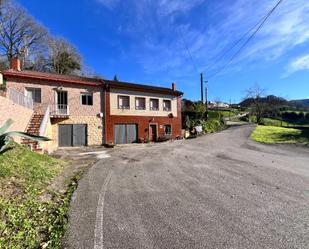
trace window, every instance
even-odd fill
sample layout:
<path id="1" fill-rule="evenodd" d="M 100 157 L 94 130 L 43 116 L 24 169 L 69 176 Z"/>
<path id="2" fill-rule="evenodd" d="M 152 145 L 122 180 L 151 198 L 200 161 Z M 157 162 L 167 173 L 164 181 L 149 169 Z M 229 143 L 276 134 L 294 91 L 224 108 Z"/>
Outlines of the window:
<path id="1" fill-rule="evenodd" d="M 171 125 L 164 125 L 164 134 L 167 135 L 171 135 Z"/>
<path id="2" fill-rule="evenodd" d="M 150 99 L 150 110 L 155 111 L 159 110 L 159 100 L 157 99 Z"/>
<path id="3" fill-rule="evenodd" d="M 130 109 L 130 97 L 128 96 L 118 96 L 118 109 Z"/>
<path id="4" fill-rule="evenodd" d="M 84 105 L 91 105 L 89 106 L 93 105 L 93 95 L 88 93 L 81 93 L 81 104 Z"/>
<path id="5" fill-rule="evenodd" d="M 171 101 L 169 100 L 163 100 L 163 110 L 166 111 L 171 111 Z"/>
<path id="6" fill-rule="evenodd" d="M 41 103 L 41 89 L 39 88 L 27 88 L 26 91 L 26 96 L 27 96 L 33 99 L 33 102 L 37 103 Z"/>
<path id="7" fill-rule="evenodd" d="M 145 98 L 137 97 L 135 99 L 135 109 L 138 110 L 144 110 L 146 109 Z"/>

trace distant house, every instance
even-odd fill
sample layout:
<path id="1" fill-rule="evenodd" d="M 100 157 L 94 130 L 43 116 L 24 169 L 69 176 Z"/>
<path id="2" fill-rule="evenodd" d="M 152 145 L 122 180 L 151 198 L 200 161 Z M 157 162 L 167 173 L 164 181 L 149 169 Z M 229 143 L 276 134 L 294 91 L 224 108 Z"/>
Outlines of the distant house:
<path id="1" fill-rule="evenodd" d="M 209 101 L 208 103 L 208 107 L 211 108 L 229 108 L 229 104 L 219 101 Z"/>
<path id="2" fill-rule="evenodd" d="M 132 143 L 135 142 L 156 141 L 163 137 L 174 138 L 181 136 L 181 102 L 182 92 L 176 90 L 176 86 L 173 82 L 172 88 L 167 88 L 131 83 L 99 79 L 20 70 L 20 60 L 14 59 L 11 63 L 11 69 L 2 72 L 3 78 L 6 83 L 7 97 L 16 104 L 22 105 L 34 111 L 29 119 L 29 123 L 26 129 L 29 133 L 48 136 L 52 138 L 52 142 L 42 144 L 44 150 L 50 151 L 58 147 Z M 36 150 L 37 144 L 27 140 L 23 142 L 30 145 Z"/>

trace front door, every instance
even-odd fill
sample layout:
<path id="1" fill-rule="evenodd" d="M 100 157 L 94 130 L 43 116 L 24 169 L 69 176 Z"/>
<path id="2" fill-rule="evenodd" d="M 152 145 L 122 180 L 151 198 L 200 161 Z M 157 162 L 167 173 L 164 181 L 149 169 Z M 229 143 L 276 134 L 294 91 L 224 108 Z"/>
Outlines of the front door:
<path id="1" fill-rule="evenodd" d="M 150 141 L 157 141 L 157 125 L 155 124 L 150 124 Z"/>
<path id="2" fill-rule="evenodd" d="M 57 91 L 57 115 L 67 115 L 68 96 L 68 95 L 67 91 Z"/>

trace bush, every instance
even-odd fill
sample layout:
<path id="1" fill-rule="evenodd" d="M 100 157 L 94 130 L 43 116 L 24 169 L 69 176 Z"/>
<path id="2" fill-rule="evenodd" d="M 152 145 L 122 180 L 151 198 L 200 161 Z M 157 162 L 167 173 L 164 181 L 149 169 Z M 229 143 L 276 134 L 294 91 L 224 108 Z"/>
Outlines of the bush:
<path id="1" fill-rule="evenodd" d="M 226 128 L 226 125 L 222 122 L 218 120 L 207 120 L 209 121 L 204 121 L 202 125 L 203 131 L 206 133 L 211 133 L 216 132 L 222 130 Z"/>
<path id="2" fill-rule="evenodd" d="M 208 114 L 208 119 L 215 119 L 219 120 L 221 117 L 221 115 L 219 111 L 209 111 Z"/>

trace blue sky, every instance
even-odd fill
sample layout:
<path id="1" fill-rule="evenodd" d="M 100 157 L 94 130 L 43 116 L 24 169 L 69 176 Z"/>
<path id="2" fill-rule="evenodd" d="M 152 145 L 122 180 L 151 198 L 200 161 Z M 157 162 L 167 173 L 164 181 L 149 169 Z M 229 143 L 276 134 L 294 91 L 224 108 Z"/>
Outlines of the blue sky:
<path id="1" fill-rule="evenodd" d="M 101 76 L 112 79 L 116 73 L 120 80 L 139 83 L 150 83 L 154 85 L 169 87 L 174 80 L 177 84 L 177 88 L 185 93 L 184 97 L 195 100 L 200 97 L 199 72 L 204 72 L 206 80 L 226 63 L 229 57 L 218 60 L 216 56 L 229 47 L 262 18 L 275 4 L 278 0 L 189 0 L 55 0 L 51 1 L 31 0 L 19 0 L 18 2 L 36 19 L 46 26 L 52 35 L 64 37 L 74 44 L 82 55 L 85 64 Z M 257 83 L 269 93 L 292 99 L 309 98 L 309 0 L 284 0 L 259 33 L 226 70 L 209 80 L 209 99 L 236 102 L 245 97 L 245 90 Z M 185 43 L 192 55 L 194 64 L 188 54 Z M 229 50 L 230 57 L 236 50 Z"/>

